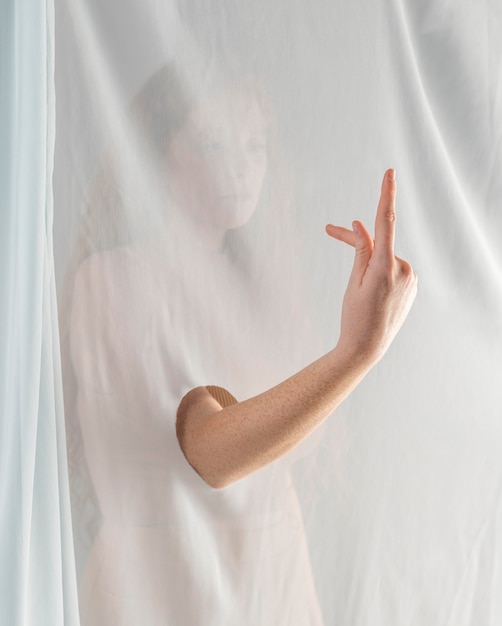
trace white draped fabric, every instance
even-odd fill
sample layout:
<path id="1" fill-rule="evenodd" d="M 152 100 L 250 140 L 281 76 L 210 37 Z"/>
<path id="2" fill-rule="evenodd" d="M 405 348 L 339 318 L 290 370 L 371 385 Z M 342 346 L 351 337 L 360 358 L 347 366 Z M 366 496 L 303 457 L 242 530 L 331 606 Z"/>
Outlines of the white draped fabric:
<path id="1" fill-rule="evenodd" d="M 68 446 L 81 626 L 320 626 L 415 625 L 496 626 L 502 621 L 502 457 L 499 452 L 502 435 L 502 151 L 502 5 L 492 0 L 429 0 L 293 1 L 57 0 L 56 5 L 56 66 L 55 249 Z M 335 412 L 292 452 L 224 489 L 211 488 L 187 462 L 176 437 L 176 409 L 187 390 L 208 384 L 226 388 L 240 402 L 276 385 L 336 345 L 343 295 L 354 251 L 324 234 L 326 222 L 348 226 L 357 218 L 372 228 L 381 177 L 387 167 L 396 167 L 398 184 L 396 253 L 411 262 L 419 277 L 419 293 L 407 321 L 386 355 Z"/>
<path id="2" fill-rule="evenodd" d="M 0 623 L 4 625 L 77 626 L 78 618 L 67 467 L 52 237 L 53 210 L 51 182 L 54 152 L 54 8 L 51 1 L 1 0 L 0 5 L 0 384 Z"/>

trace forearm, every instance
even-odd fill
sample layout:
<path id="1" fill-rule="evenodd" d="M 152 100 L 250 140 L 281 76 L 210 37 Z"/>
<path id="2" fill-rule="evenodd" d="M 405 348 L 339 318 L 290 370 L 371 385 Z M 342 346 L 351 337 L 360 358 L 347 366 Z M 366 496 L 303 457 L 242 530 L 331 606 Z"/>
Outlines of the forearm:
<path id="1" fill-rule="evenodd" d="M 181 447 L 187 459 L 207 483 L 215 487 L 222 487 L 243 477 L 275 460 L 293 448 L 314 430 L 349 394 L 388 348 L 405 319 L 416 295 L 417 277 L 411 266 L 394 255 L 395 199 L 396 186 L 394 169 L 385 173 L 375 224 L 375 240 L 361 222 L 353 222 L 353 231 L 328 224 L 328 234 L 355 247 L 354 264 L 344 298 L 339 342 L 336 348 L 281 384 L 253 398 L 224 408 L 202 387 L 191 391 L 183 400 L 178 411 L 177 431 Z"/>
<path id="2" fill-rule="evenodd" d="M 370 359 L 342 353 L 340 349 L 336 348 L 280 384 L 265 392 L 247 400 L 222 408 L 221 404 L 203 387 L 195 389 L 185 396 L 178 410 L 177 428 L 180 445 L 188 461 L 207 483 L 216 488 L 221 488 L 251 473 L 277 459 L 292 449 L 313 431 L 345 398 L 355 387 L 375 362 Z"/>

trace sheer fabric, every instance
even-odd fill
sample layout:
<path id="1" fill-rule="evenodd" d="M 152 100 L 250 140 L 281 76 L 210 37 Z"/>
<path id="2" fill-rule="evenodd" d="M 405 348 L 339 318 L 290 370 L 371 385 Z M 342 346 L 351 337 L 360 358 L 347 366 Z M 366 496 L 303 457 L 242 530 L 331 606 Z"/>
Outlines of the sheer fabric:
<path id="1" fill-rule="evenodd" d="M 303 2 L 156 2 L 59 0 L 56 6 L 58 124 L 55 177 L 56 211 L 55 234 L 68 443 L 82 625 L 231 625 L 498 624 L 501 618 L 500 502 L 502 467 L 500 458 L 502 277 L 499 238 L 501 230 L 501 8 L 494 2 Z M 176 411 L 182 397 L 193 387 L 211 385 L 225 388 L 239 401 L 253 396 L 293 374 L 336 344 L 342 300 L 354 253 L 323 234 L 327 221 L 348 226 L 355 217 L 371 226 L 383 170 L 396 167 L 399 184 L 397 252 L 412 262 L 420 278 L 419 296 L 403 329 L 387 354 L 347 401 L 295 450 L 269 466 L 221 490 L 210 488 L 187 462 L 176 438 Z"/>
<path id="2" fill-rule="evenodd" d="M 0 2 L 0 381 L 0 620 L 1 624 L 78 625 L 78 612 L 68 482 L 52 238 L 52 178 L 54 149 L 54 10 L 52 2 L 17 1 Z"/>

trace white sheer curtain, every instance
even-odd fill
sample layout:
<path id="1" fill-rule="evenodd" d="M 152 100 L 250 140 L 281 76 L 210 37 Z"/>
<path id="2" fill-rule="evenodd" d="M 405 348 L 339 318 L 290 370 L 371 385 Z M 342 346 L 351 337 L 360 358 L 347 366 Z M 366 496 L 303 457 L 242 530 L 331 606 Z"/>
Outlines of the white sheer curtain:
<path id="1" fill-rule="evenodd" d="M 497 625 L 502 620 L 500 535 L 502 372 L 501 138 L 501 6 L 498 2 L 385 0 L 213 2 L 58 0 L 58 139 L 56 159 L 56 245 L 62 325 L 82 623 L 86 624 L 267 625 Z M 409 318 L 386 356 L 328 421 L 295 452 L 220 492 L 207 486 L 181 455 L 174 428 L 178 403 L 185 392 L 198 385 L 219 385 L 243 400 L 276 384 L 331 348 L 336 343 L 341 303 L 354 254 L 323 234 L 327 221 L 349 226 L 356 217 L 372 225 L 381 176 L 387 167 L 396 167 L 399 187 L 396 249 L 419 273 L 419 294 Z M 229 230 L 219 253 L 211 246 L 223 218 Z M 244 142 L 252 168 L 245 171 L 238 148 Z"/>
<path id="2" fill-rule="evenodd" d="M 502 252 L 502 6 L 493 0 L 362 0 L 354 4 L 335 0 L 211 0 L 57 0 L 54 19 L 52 3 L 1 0 L 0 115 L 1 274 L 0 569 L 1 623 L 100 626 L 416 626 L 498 626 L 502 619 L 502 455 Z M 372 227 L 382 173 L 395 166 L 399 185 L 396 249 L 419 273 L 419 294 L 407 322 L 386 355 L 341 406 L 297 448 L 279 460 L 223 489 L 210 488 L 186 460 L 177 442 L 177 405 L 189 388 L 212 385 L 228 389 L 240 402 L 274 386 L 336 345 L 343 295 L 353 260 L 352 251 L 324 235 L 326 222 L 349 226 L 356 217 Z M 54 274 L 57 280 L 60 344 L 57 333 Z M 63 420 L 59 353 L 62 359 L 65 413 Z M 54 157 L 54 68 L 56 91 L 56 140 Z M 54 161 L 54 230 L 50 183 Z M 70 528 L 69 491 L 72 499 L 73 535 Z"/>
<path id="3" fill-rule="evenodd" d="M 64 424 L 52 240 L 52 182 L 54 143 L 54 10 L 51 1 L 1 0 L 0 9 L 0 305 L 0 623 L 12 625 L 66 626 L 78 624 Z"/>

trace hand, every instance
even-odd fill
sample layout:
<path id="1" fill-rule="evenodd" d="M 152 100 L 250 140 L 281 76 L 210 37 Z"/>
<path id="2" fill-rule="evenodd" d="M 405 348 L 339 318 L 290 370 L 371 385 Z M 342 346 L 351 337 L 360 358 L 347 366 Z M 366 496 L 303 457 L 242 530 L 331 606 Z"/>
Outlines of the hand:
<path id="1" fill-rule="evenodd" d="M 358 221 L 353 221 L 353 230 L 331 225 L 326 226 L 326 232 L 332 237 L 355 247 L 355 256 L 353 268 L 344 297 L 341 324 L 341 331 L 337 349 L 351 358 L 360 358 L 376 362 L 384 354 L 402 325 L 411 307 L 417 292 L 417 277 L 410 264 L 394 255 L 395 215 L 395 199 L 396 191 L 395 172 L 391 169 L 386 172 L 382 183 L 381 194 L 376 215 L 374 241 L 364 225 Z"/>

